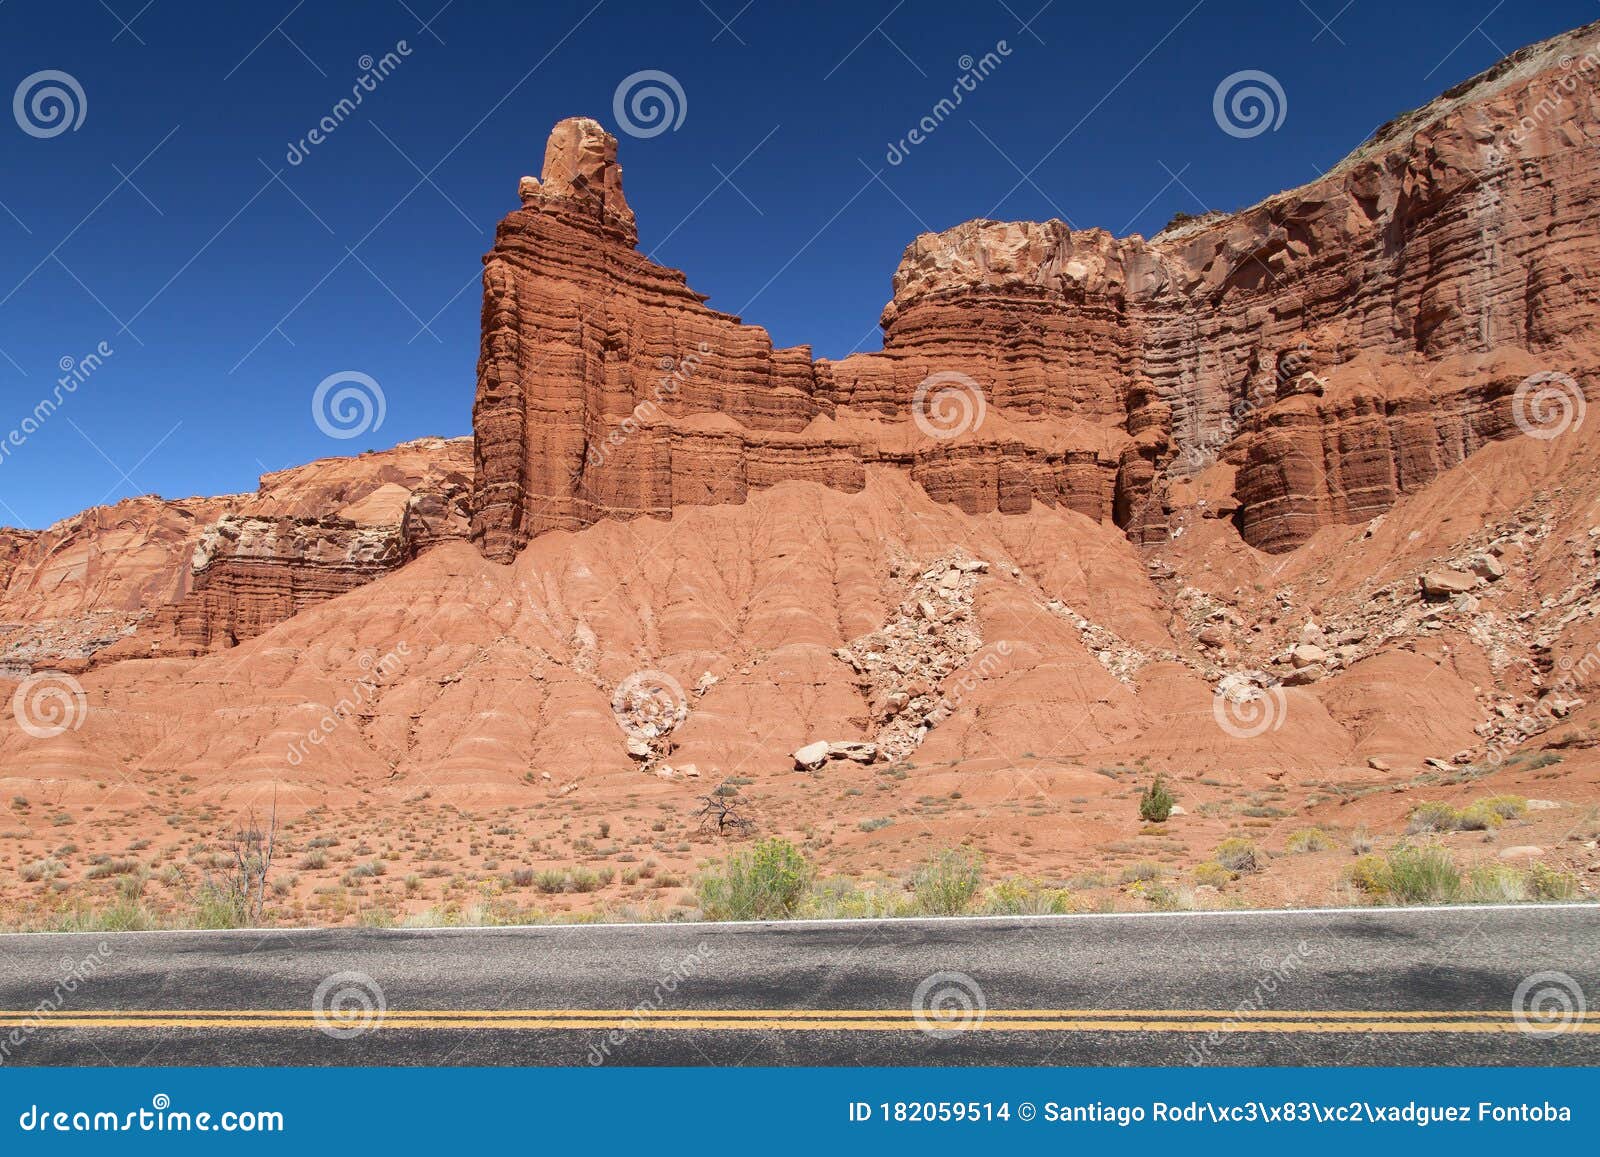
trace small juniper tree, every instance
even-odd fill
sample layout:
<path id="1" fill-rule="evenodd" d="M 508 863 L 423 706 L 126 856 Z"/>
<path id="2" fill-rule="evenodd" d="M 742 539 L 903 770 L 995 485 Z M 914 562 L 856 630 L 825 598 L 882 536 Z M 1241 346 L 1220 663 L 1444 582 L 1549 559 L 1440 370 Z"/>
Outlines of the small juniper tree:
<path id="1" fill-rule="evenodd" d="M 1142 820 L 1153 823 L 1163 823 L 1168 819 L 1175 803 L 1174 797 L 1166 787 L 1162 776 L 1158 773 L 1152 783 L 1141 795 L 1139 801 L 1139 815 Z"/>

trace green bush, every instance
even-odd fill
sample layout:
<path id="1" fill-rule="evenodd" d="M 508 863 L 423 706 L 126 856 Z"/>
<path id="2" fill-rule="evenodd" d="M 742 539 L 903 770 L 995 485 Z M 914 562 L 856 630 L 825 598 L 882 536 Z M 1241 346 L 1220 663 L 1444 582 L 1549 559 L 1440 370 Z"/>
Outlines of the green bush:
<path id="1" fill-rule="evenodd" d="M 918 909 L 928 915 L 956 915 L 965 911 L 979 891 L 982 883 L 982 856 L 975 851 L 962 846 L 944 850 L 918 870 L 913 879 L 913 892 Z"/>
<path id="2" fill-rule="evenodd" d="M 1142 792 L 1139 800 L 1138 813 L 1142 821 L 1153 823 L 1163 823 L 1168 819 L 1175 804 L 1175 800 L 1164 784 L 1163 777 L 1158 773 L 1150 786 Z"/>
<path id="3" fill-rule="evenodd" d="M 251 914 L 247 898 L 243 894 L 224 885 L 208 879 L 195 890 L 192 897 L 193 910 L 192 923 L 195 928 L 208 930 L 241 928 L 250 923 Z"/>
<path id="4" fill-rule="evenodd" d="M 1448 902 L 1456 900 L 1461 893 L 1461 875 L 1448 852 L 1441 848 L 1400 846 L 1390 852 L 1387 858 L 1384 875 L 1385 892 L 1401 904 Z"/>
<path id="5" fill-rule="evenodd" d="M 791 917 L 802 902 L 812 878 L 812 868 L 801 851 L 790 842 L 780 838 L 769 838 L 757 843 L 747 852 L 731 854 L 722 864 L 710 866 L 695 882 L 700 905 L 707 918 L 717 920 L 771 920 Z"/>

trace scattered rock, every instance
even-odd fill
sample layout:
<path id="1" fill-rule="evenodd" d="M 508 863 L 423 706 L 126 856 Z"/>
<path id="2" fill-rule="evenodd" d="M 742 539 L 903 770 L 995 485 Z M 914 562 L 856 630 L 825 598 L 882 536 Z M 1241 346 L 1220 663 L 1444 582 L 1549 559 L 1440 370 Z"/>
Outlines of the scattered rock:
<path id="1" fill-rule="evenodd" d="M 1497 855 L 1503 860 L 1513 860 L 1527 858 L 1534 858 L 1544 855 L 1544 848 L 1534 845 L 1519 845 L 1503 848 Z"/>
<path id="2" fill-rule="evenodd" d="M 1473 574 L 1488 581 L 1497 581 L 1505 576 L 1506 568 L 1500 559 L 1491 554 L 1475 556 L 1469 563 L 1469 567 Z"/>
<path id="3" fill-rule="evenodd" d="M 1291 655 L 1291 662 L 1297 668 L 1307 668 L 1317 664 L 1323 664 L 1327 659 L 1327 653 L 1321 647 L 1311 644 L 1302 644 L 1293 648 Z"/>
<path id="4" fill-rule="evenodd" d="M 829 742 L 826 746 L 826 754 L 828 758 L 839 758 L 865 764 L 872 763 L 877 756 L 878 749 L 875 744 L 856 741 Z"/>
<path id="5" fill-rule="evenodd" d="M 828 760 L 830 744 L 826 741 L 817 741 L 800 748 L 792 754 L 797 768 L 808 771 L 820 768 Z"/>
<path id="6" fill-rule="evenodd" d="M 1423 597 L 1430 599 L 1444 599 L 1450 596 L 1470 592 L 1480 581 L 1475 575 L 1466 574 L 1455 570 L 1438 570 L 1425 573 L 1419 576 L 1419 584 Z"/>

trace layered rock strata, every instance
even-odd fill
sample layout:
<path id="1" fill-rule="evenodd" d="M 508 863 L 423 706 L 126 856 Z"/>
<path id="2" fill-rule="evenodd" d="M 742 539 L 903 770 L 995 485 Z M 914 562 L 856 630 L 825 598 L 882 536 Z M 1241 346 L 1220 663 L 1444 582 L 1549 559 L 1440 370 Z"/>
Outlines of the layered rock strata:
<path id="1" fill-rule="evenodd" d="M 564 120 L 550 137 L 542 178 L 521 181 L 522 208 L 504 219 L 486 261 L 483 340 L 478 377 L 472 535 L 491 558 L 505 560 L 546 529 L 575 529 L 605 517 L 668 516 L 677 505 L 743 502 L 751 490 L 792 478 L 858 490 L 865 465 L 902 467 L 929 493 L 970 513 L 1026 511 L 1033 502 L 1064 505 L 1152 544 L 1168 535 L 1167 482 L 1223 458 L 1238 467 L 1238 523 L 1249 544 L 1274 553 L 1297 546 L 1322 526 L 1365 520 L 1490 441 L 1524 429 L 1513 420 L 1522 371 L 1581 377 L 1592 368 L 1597 293 L 1572 272 L 1600 262 L 1600 233 L 1587 225 L 1600 199 L 1588 146 L 1600 135 L 1600 40 L 1594 25 L 1526 49 L 1379 132 L 1320 180 L 1228 216 L 1214 213 L 1175 224 L 1151 239 L 1045 223 L 974 221 L 916 239 L 902 258 L 882 320 L 883 351 L 814 361 L 805 347 L 775 349 L 765 331 L 707 307 L 680 274 L 639 255 L 613 139 L 593 120 Z"/>
<path id="2" fill-rule="evenodd" d="M 438 543 L 465 537 L 470 468 L 468 439 L 425 438 L 354 458 L 333 458 L 263 475 L 256 493 L 172 501 L 148 496 L 92 509 L 40 531 L 0 531 L 0 669 L 20 676 L 39 668 L 74 670 L 117 658 L 199 653 L 253 636 L 307 607 L 372 580 Z"/>
<path id="3" fill-rule="evenodd" d="M 1090 344 L 1110 359 L 1120 356 L 1117 334 L 1080 339 L 1068 318 L 1009 354 L 1005 339 L 942 349 L 916 317 L 886 331 L 885 352 L 836 362 L 814 361 L 807 347 L 774 348 L 766 331 L 706 306 L 681 275 L 638 254 L 633 215 L 623 198 L 615 140 L 594 121 L 578 118 L 559 123 L 547 147 L 542 178 L 521 180 L 522 208 L 504 219 L 485 263 L 482 349 L 474 414 L 476 479 L 472 535 L 490 558 L 504 561 L 540 532 L 583 527 L 605 517 L 668 516 L 676 506 L 744 502 L 751 491 L 789 480 L 811 481 L 851 493 L 863 487 L 865 468 L 880 463 L 907 469 L 928 492 L 970 513 L 1025 510 L 1035 499 L 1134 527 L 1143 521 L 1170 417 L 1165 405 L 1133 386 L 1108 396 L 1095 388 L 1096 367 L 1086 365 L 1061 375 L 1050 367 Z M 1002 370 L 1011 387 L 992 384 Z"/>

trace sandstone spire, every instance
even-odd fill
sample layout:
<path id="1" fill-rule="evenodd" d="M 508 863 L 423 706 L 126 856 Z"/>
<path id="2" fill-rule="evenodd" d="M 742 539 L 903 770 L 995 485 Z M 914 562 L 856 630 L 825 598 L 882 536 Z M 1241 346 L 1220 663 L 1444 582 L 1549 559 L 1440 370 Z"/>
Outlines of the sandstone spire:
<path id="1" fill-rule="evenodd" d="M 617 160 L 617 140 L 596 121 L 586 117 L 571 117 L 556 123 L 547 141 L 541 178 L 522 177 L 518 192 L 525 207 L 536 207 L 557 200 L 566 208 L 575 208 L 594 215 L 601 223 L 626 235 L 631 245 L 636 239 L 635 218 L 623 195 L 621 167 Z"/>

